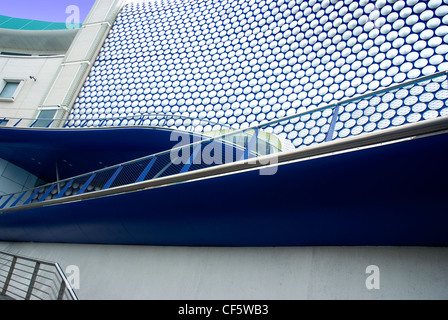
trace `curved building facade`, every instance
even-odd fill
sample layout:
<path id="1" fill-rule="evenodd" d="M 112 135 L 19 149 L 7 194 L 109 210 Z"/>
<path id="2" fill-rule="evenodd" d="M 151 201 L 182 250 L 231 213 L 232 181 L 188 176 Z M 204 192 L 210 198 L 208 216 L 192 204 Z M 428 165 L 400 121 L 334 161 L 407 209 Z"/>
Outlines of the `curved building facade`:
<path id="1" fill-rule="evenodd" d="M 209 120 L 209 126 L 195 126 L 194 130 L 205 132 L 223 128 L 242 129 L 328 105 L 337 104 L 341 101 L 435 73 L 448 70 L 448 5 L 442 1 L 329 1 L 230 1 L 145 1 L 126 5 L 118 16 L 69 116 L 68 127 L 95 126 L 133 125 L 143 118 L 146 125 L 164 126 L 181 130 L 191 129 L 193 118 Z M 445 102 L 447 85 L 444 76 L 429 88 L 420 85 L 410 89 L 378 96 L 341 109 L 334 138 L 349 136 L 447 115 L 448 110 Z M 296 148 L 324 141 L 331 124 L 331 113 L 328 109 L 313 123 L 308 122 L 270 128 L 278 135 L 290 141 Z M 144 114 L 175 114 L 186 118 L 161 123 L 156 119 L 144 119 Z"/>

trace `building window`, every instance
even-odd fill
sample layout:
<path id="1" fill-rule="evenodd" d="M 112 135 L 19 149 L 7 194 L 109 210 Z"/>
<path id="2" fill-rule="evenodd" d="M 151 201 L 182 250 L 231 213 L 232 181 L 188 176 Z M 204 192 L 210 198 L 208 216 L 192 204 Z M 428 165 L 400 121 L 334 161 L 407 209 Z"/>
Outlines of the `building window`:
<path id="1" fill-rule="evenodd" d="M 32 54 L 17 53 L 9 52 L 1 52 L 0 54 L 3 55 L 21 56 L 32 56 Z"/>
<path id="2" fill-rule="evenodd" d="M 6 83 L 2 90 L 0 94 L 0 97 L 5 98 L 13 98 L 16 91 L 19 85 L 19 83 L 17 82 L 6 82 Z"/>
<path id="3" fill-rule="evenodd" d="M 32 126 L 33 127 L 45 127 L 43 128 L 49 127 L 52 122 L 57 111 L 56 109 L 51 109 L 53 110 L 41 110 L 37 118 L 37 119 Z"/>
<path id="4" fill-rule="evenodd" d="M 22 82 L 21 80 L 5 80 L 3 81 L 3 85 L 2 87 L 0 82 L 0 101 L 14 101 L 20 89 Z"/>

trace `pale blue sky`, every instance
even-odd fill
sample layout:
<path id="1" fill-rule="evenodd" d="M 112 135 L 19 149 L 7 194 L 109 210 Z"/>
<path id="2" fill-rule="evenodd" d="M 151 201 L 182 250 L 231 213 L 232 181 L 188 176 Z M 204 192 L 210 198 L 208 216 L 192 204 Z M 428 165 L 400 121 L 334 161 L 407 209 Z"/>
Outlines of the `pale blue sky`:
<path id="1" fill-rule="evenodd" d="M 11 16 L 11 17 L 56 22 L 66 22 L 67 17 L 69 17 L 70 13 L 66 13 L 66 8 L 71 5 L 77 5 L 80 11 L 81 24 L 87 16 L 91 8 L 95 2 L 95 0 L 13 0 L 11 1 L 5 1 L 0 7 L 0 15 Z"/>

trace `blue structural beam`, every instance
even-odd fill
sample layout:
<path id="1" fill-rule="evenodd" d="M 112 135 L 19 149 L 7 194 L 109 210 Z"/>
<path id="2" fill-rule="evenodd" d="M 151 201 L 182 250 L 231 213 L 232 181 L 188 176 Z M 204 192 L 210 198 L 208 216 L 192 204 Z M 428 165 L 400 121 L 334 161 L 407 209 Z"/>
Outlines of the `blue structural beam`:
<path id="1" fill-rule="evenodd" d="M 155 157 L 151 159 L 151 160 L 140 175 L 137 179 L 136 182 L 140 182 L 144 181 L 146 177 L 156 161 L 157 161 L 157 157 Z"/>
<path id="2" fill-rule="evenodd" d="M 194 149 L 188 161 L 183 167 L 180 172 L 181 173 L 183 173 L 188 172 L 188 171 L 199 153 L 202 149 L 203 148 L 203 144 L 201 143 L 194 147 Z"/>
<path id="3" fill-rule="evenodd" d="M 57 184 L 52 184 L 54 185 L 51 185 L 45 193 L 40 197 L 39 202 L 44 201 L 46 198 L 54 188 L 56 185 Z"/>
<path id="4" fill-rule="evenodd" d="M 64 187 L 55 198 L 56 199 L 57 199 L 63 196 L 68 189 L 72 184 L 74 180 L 73 179 L 69 181 L 68 181 Z"/>
<path id="5" fill-rule="evenodd" d="M 34 191 L 24 203 L 24 205 L 29 204 L 36 194 L 39 192 L 40 188 L 36 188 Z"/>
<path id="6" fill-rule="evenodd" d="M 173 167 L 174 167 L 174 166 L 173 162 L 177 161 L 177 158 L 175 158 L 172 163 L 170 160 L 157 174 L 152 177 L 152 179 L 155 179 L 160 177 L 169 169 L 167 168 Z"/>
<path id="7" fill-rule="evenodd" d="M 117 168 L 117 169 L 111 177 L 103 187 L 102 189 L 104 190 L 109 188 L 115 180 L 121 171 L 122 171 L 123 167 L 124 166 L 121 166 Z"/>
<path id="8" fill-rule="evenodd" d="M 332 118 L 329 129 L 327 133 L 325 141 L 332 141 L 333 139 L 333 135 L 335 131 L 336 122 L 337 122 L 339 116 L 339 112 L 340 106 L 338 105 L 336 105 L 333 110 Z"/>
<path id="9" fill-rule="evenodd" d="M 240 160 L 245 160 L 249 159 L 249 158 L 258 138 L 259 129 L 256 129 L 250 140 L 246 149 L 245 149 L 243 154 Z"/>
<path id="10" fill-rule="evenodd" d="M 77 194 L 79 195 L 80 194 L 84 193 L 84 192 L 96 176 L 96 173 L 93 173 L 89 178 L 83 185 L 80 189 Z"/>
<path id="11" fill-rule="evenodd" d="M 0 207 L 0 209 L 1 209 L 5 208 L 6 204 L 13 198 L 14 194 L 11 194 L 8 198 Z"/>
<path id="12" fill-rule="evenodd" d="M 28 191 L 24 191 L 16 200 L 10 207 L 15 207 L 27 192 Z"/>

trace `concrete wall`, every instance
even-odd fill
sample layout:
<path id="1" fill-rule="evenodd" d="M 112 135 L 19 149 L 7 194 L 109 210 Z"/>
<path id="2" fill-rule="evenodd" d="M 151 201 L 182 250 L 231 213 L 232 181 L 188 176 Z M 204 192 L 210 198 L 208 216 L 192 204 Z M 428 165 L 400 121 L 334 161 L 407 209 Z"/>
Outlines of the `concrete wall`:
<path id="1" fill-rule="evenodd" d="M 65 270 L 70 264 L 79 267 L 79 289 L 75 290 L 79 299 L 198 299 L 203 300 L 226 299 L 280 299 L 284 300 L 297 299 L 448 299 L 448 248 L 416 247 L 290 247 L 268 248 L 224 248 L 78 245 L 72 244 L 0 243 L 0 250 L 56 262 Z M 367 289 L 366 284 L 374 275 L 378 275 L 379 289 Z M 378 266 L 380 272 L 366 273 L 366 268 L 371 265 Z M 76 273 L 68 273 L 69 280 L 73 280 Z"/>
<path id="2" fill-rule="evenodd" d="M 46 94 L 63 59 L 63 56 L 41 57 L 24 57 L 0 56 L 0 83 L 7 79 L 11 79 L 24 80 L 14 101 L 0 101 L 0 119 L 4 118 L 8 119 L 7 126 L 12 126 L 16 124 L 19 119 L 31 119 L 36 118 L 39 113 L 39 107 Z M 0 158 L 0 194 L 8 194 L 20 191 L 24 189 L 34 187 L 37 180 L 37 177 L 22 169 Z M 29 126 L 34 120 L 21 120 L 18 126 Z M 34 76 L 37 80 L 30 79 L 30 76 Z"/>
<path id="3" fill-rule="evenodd" d="M 38 179 L 37 177 L 22 169 L 13 164 L 6 161 L 0 158 L 0 195 L 9 194 L 17 192 L 34 187 Z M 3 198 L 0 203 L 3 203 Z"/>
<path id="4" fill-rule="evenodd" d="M 83 84 L 91 69 L 91 67 L 102 47 L 103 42 L 107 36 L 115 18 L 122 6 L 122 0 L 97 0 L 93 6 L 81 29 L 80 29 L 72 43 L 62 63 L 60 68 L 57 72 L 55 80 L 42 104 L 45 107 L 50 108 L 54 106 L 62 106 L 59 117 L 65 118 L 72 106 Z"/>
<path id="5" fill-rule="evenodd" d="M 35 118 L 38 114 L 38 109 L 47 93 L 51 84 L 60 65 L 63 60 L 63 56 L 41 57 L 24 57 L 0 56 L 0 81 L 6 79 L 23 80 L 23 84 L 20 89 L 19 93 L 14 101 L 0 101 L 0 118 Z M 15 121 L 11 119 L 9 125 L 14 125 Z M 36 81 L 30 79 L 30 76 L 36 77 Z M 27 125 L 24 121 L 21 125 Z"/>

